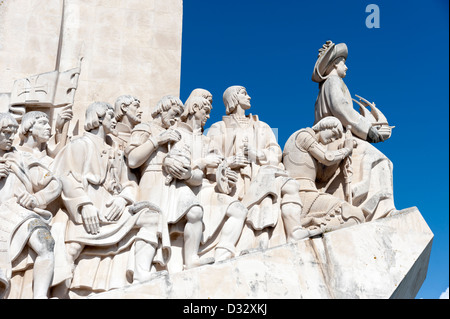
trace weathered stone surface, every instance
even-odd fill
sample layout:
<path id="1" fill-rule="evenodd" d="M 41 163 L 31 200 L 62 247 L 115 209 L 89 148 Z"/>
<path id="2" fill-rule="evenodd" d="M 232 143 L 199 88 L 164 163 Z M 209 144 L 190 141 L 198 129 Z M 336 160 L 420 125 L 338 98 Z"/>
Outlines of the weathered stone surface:
<path id="1" fill-rule="evenodd" d="M 195 299 L 218 298 L 336 298 L 340 299 L 353 298 L 414 298 L 426 276 L 433 235 L 417 208 L 413 207 L 398 212 L 390 217 L 334 231 L 317 238 L 302 240 L 292 244 L 286 244 L 263 251 L 258 251 L 216 264 L 196 268 L 168 275 L 163 275 L 145 283 L 90 296 L 89 298 L 189 298 Z"/>

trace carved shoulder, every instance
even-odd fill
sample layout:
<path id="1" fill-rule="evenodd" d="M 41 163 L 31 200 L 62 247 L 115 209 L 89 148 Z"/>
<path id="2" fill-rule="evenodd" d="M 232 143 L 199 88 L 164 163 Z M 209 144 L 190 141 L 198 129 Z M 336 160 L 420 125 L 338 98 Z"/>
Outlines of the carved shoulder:
<path id="1" fill-rule="evenodd" d="M 317 142 L 314 131 L 310 128 L 304 128 L 306 129 L 301 129 L 298 133 L 295 139 L 295 143 L 296 147 L 302 150 L 307 151 L 311 146 L 313 143 Z"/>

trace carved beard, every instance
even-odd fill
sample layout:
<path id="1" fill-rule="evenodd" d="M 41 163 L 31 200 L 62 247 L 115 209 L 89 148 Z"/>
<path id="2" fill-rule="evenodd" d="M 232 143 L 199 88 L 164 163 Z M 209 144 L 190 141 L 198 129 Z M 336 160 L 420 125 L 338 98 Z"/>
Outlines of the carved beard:
<path id="1" fill-rule="evenodd" d="M 135 115 L 128 115 L 130 123 L 132 123 L 133 127 L 134 126 L 138 124 L 141 123 L 141 118 L 140 118 Z"/>
<path id="2" fill-rule="evenodd" d="M 162 122 L 165 128 L 168 128 L 176 124 L 176 119 L 170 118 L 167 112 L 164 112 L 162 115 Z"/>

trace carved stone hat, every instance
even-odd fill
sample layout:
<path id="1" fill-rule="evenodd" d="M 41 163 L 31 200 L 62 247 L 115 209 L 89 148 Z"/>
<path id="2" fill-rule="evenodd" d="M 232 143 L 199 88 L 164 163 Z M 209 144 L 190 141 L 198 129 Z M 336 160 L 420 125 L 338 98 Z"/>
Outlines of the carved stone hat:
<path id="1" fill-rule="evenodd" d="M 347 60 L 348 53 L 348 49 L 345 43 L 334 44 L 332 41 L 328 40 L 319 50 L 319 54 L 314 69 L 312 76 L 312 81 L 319 83 L 323 81 L 328 77 L 327 72 L 330 67 L 337 58 L 342 57 Z"/>

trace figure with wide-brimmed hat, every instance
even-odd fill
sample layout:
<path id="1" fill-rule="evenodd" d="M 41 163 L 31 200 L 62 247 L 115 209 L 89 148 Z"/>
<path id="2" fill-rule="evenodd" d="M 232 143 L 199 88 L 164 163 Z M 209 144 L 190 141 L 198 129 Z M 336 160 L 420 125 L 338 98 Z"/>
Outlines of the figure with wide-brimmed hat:
<path id="1" fill-rule="evenodd" d="M 354 172 L 353 181 L 356 181 L 351 186 L 353 205 L 361 207 L 365 212 L 368 220 L 375 219 L 386 216 L 395 210 L 393 198 L 392 164 L 390 160 L 370 143 L 376 143 L 386 141 L 391 135 L 392 129 L 383 113 L 372 103 L 359 96 L 359 100 L 353 99 L 346 85 L 343 80 L 346 75 L 348 69 L 345 63 L 348 57 L 348 46 L 344 43 L 336 44 L 328 40 L 319 50 L 318 58 L 315 64 L 312 76 L 313 81 L 319 83 L 319 93 L 315 105 L 315 123 L 328 116 L 334 116 L 340 120 L 344 128 L 349 128 L 355 137 L 358 144 L 352 156 Z M 328 181 L 327 191 L 334 194 L 343 193 L 342 187 L 337 186 L 343 178 L 342 174 L 338 174 Z M 359 112 L 353 108 L 353 100 L 359 105 Z"/>

